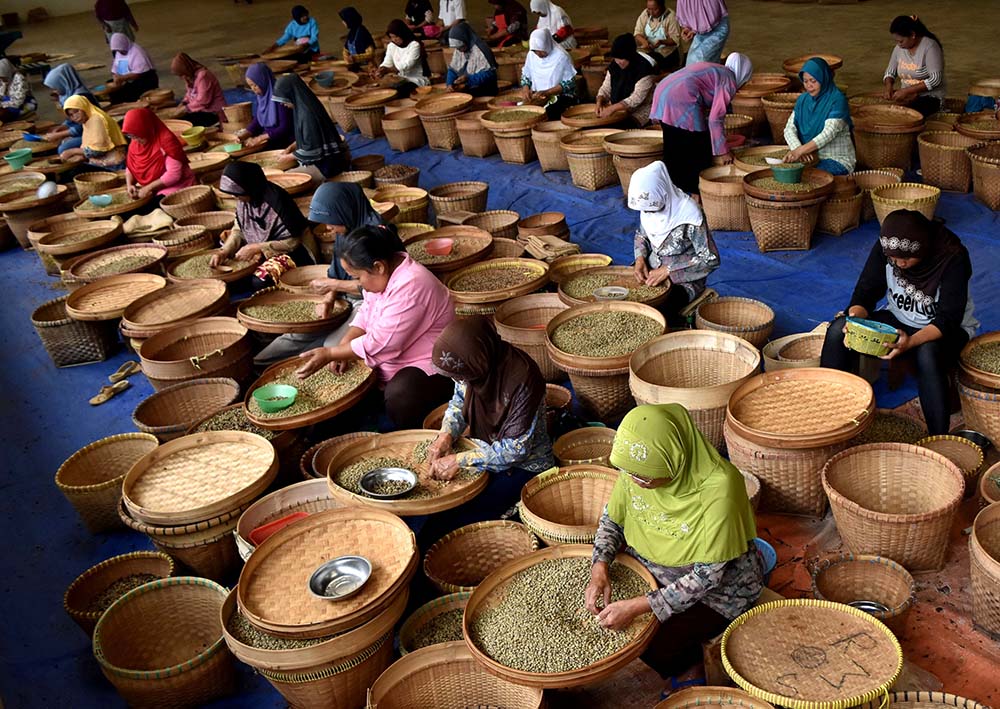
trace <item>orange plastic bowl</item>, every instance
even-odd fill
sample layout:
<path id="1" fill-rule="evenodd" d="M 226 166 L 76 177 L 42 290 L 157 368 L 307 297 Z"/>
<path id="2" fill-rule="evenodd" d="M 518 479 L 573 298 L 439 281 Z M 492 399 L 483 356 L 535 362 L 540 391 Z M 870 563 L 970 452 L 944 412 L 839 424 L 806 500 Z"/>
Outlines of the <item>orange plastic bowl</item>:
<path id="1" fill-rule="evenodd" d="M 429 255 L 436 256 L 446 256 L 452 253 L 454 244 L 454 240 L 450 238 L 436 238 L 428 241 L 425 246 L 426 251 Z"/>

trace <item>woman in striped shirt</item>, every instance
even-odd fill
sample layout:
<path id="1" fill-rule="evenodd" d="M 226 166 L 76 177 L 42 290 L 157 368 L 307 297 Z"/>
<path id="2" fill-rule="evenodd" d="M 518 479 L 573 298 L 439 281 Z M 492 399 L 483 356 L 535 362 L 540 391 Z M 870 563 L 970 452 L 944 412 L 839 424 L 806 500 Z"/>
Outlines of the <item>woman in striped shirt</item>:
<path id="1" fill-rule="evenodd" d="M 926 117 L 939 111 L 946 94 L 943 51 L 939 41 L 916 16 L 897 16 L 891 24 L 890 31 L 897 45 L 892 52 L 884 77 L 884 98 L 910 106 Z M 896 78 L 900 81 L 901 88 L 895 88 Z"/>
<path id="2" fill-rule="evenodd" d="M 826 61 L 818 57 L 807 60 L 799 76 L 806 91 L 799 96 L 784 129 L 785 140 L 791 150 L 785 158 L 786 163 L 800 162 L 808 155 L 816 153 L 820 159 L 816 167 L 836 175 L 846 175 L 853 171 L 856 163 L 856 153 L 851 137 L 852 122 L 848 102 L 842 91 L 835 85 L 833 74 Z"/>

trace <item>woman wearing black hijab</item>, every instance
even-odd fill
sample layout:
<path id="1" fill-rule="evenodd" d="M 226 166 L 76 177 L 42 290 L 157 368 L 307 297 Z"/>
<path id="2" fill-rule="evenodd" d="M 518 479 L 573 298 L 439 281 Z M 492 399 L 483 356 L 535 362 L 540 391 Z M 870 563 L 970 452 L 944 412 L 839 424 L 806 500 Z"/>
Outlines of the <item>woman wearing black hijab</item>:
<path id="1" fill-rule="evenodd" d="M 335 176 L 347 169 L 350 163 L 350 152 L 326 111 L 316 96 L 297 74 L 285 74 L 276 82 L 272 94 L 272 100 L 284 104 L 292 109 L 295 142 L 285 150 L 298 160 L 300 166 L 290 171 L 310 174 L 317 183 Z"/>
<path id="2" fill-rule="evenodd" d="M 915 361 L 920 402 L 930 435 L 946 434 L 950 429 L 949 377 L 957 362 L 959 353 L 980 325 L 973 315 L 973 302 L 968 290 L 972 272 L 968 251 L 955 234 L 938 222 L 929 220 L 921 212 L 900 210 L 888 215 L 883 222 L 880 239 L 874 244 L 856 286 L 845 316 L 836 318 L 828 329 L 821 357 L 821 366 L 856 372 L 859 355 L 844 345 L 844 328 L 847 317 L 867 319 L 895 327 L 900 337 L 883 359 L 910 357 Z M 874 310 L 882 299 L 886 299 L 886 309 Z"/>
<path id="3" fill-rule="evenodd" d="M 436 20 L 435 14 L 429 0 L 408 0 L 404 10 L 405 24 L 414 34 L 423 37 L 436 38 L 440 33 Z"/>
<path id="4" fill-rule="evenodd" d="M 368 29 L 364 26 L 361 14 L 353 7 L 346 7 L 339 11 L 339 15 L 348 30 L 345 40 L 343 55 L 344 59 L 353 70 L 361 65 L 370 63 L 374 60 L 375 43 Z"/>
<path id="5" fill-rule="evenodd" d="M 610 54 L 612 60 L 596 99 L 598 115 L 603 117 L 620 110 L 626 110 L 639 127 L 645 126 L 648 122 L 655 86 L 655 71 L 649 61 L 639 54 L 634 36 L 623 33 L 614 40 Z"/>

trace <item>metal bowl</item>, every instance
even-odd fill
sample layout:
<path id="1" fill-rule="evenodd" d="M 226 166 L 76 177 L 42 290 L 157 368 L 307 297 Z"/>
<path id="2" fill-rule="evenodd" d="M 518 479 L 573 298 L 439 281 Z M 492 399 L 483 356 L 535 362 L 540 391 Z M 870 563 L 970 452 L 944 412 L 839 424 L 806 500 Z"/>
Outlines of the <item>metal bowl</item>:
<path id="1" fill-rule="evenodd" d="M 359 484 L 362 491 L 365 495 L 373 498 L 386 500 L 400 498 L 410 493 L 417 486 L 418 480 L 417 475 L 411 470 L 400 468 L 377 468 L 364 475 L 361 479 Z M 387 494 L 380 494 L 375 491 L 380 484 L 391 482 L 402 483 L 406 485 L 405 490 L 401 487 L 400 491 Z"/>
<path id="2" fill-rule="evenodd" d="M 980 447 L 985 455 L 992 447 L 993 443 L 987 436 L 980 432 L 969 429 L 954 431 L 954 435 L 964 438 L 974 443 Z"/>
<path id="3" fill-rule="evenodd" d="M 594 299 L 601 301 L 624 301 L 628 297 L 629 289 L 625 287 L 617 286 L 604 286 L 595 289 L 593 292 Z"/>
<path id="4" fill-rule="evenodd" d="M 314 571 L 309 580 L 309 590 L 313 595 L 326 600 L 341 600 L 349 597 L 360 591 L 372 574 L 372 565 L 367 558 L 360 556 L 342 556 L 324 563 Z"/>
<path id="5" fill-rule="evenodd" d="M 864 600 L 856 600 L 848 603 L 847 605 L 870 614 L 881 613 L 888 613 L 890 609 L 886 606 L 878 601 Z"/>

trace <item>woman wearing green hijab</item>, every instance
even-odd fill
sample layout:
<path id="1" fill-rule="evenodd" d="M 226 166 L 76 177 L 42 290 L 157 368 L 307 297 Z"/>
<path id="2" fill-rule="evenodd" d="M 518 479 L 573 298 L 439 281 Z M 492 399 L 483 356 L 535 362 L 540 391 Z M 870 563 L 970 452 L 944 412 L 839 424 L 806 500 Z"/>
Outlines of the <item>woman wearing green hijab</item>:
<path id="1" fill-rule="evenodd" d="M 664 677 L 680 674 L 701 660 L 701 643 L 723 631 L 730 621 L 753 606 L 763 589 L 763 565 L 753 542 L 756 532 L 754 517 L 741 473 L 721 456 L 696 428 L 685 408 L 676 404 L 638 406 L 626 415 L 616 433 L 609 462 L 621 471 L 596 533 L 591 579 L 585 594 L 586 607 L 608 629 L 624 629 L 635 617 L 652 611 L 662 625 L 643 659 Z M 656 579 L 660 588 L 643 596 L 608 604 L 612 593 L 607 567 L 622 549 L 642 563 Z"/>

